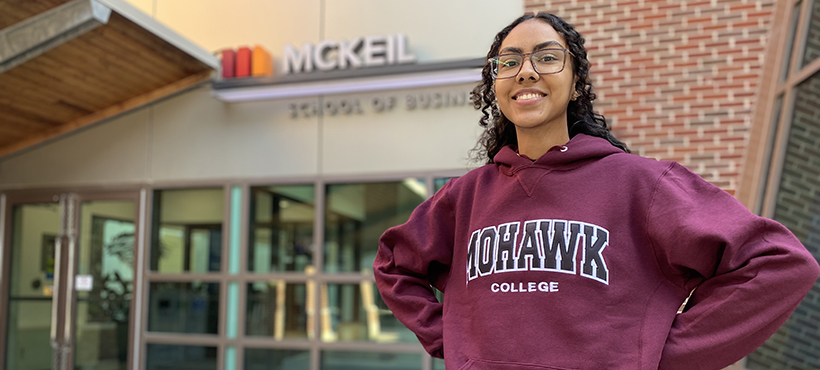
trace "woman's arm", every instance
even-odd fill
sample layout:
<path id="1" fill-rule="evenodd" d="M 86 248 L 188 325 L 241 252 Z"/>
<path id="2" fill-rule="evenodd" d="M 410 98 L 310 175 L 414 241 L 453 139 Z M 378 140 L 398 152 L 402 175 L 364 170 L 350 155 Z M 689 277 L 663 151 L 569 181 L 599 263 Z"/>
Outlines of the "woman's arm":
<path id="1" fill-rule="evenodd" d="M 647 218 L 647 228 L 660 268 L 671 281 L 687 291 L 694 289 L 687 310 L 676 317 L 666 342 L 659 369 L 713 370 L 728 366 L 757 348 L 781 326 L 814 284 L 820 273 L 817 262 L 791 232 L 777 222 L 754 215 L 731 196 L 680 165 L 672 164 L 658 182 Z"/>
<path id="2" fill-rule="evenodd" d="M 436 194 L 415 209 L 407 223 L 389 229 L 381 236 L 378 253 L 374 263 L 374 274 L 381 296 L 396 317 L 407 327 L 414 332 L 428 353 L 435 357 L 443 358 L 443 343 L 442 304 L 437 301 L 430 284 L 443 291 L 450 265 L 452 261 L 454 228 L 452 207 L 446 196 L 450 182 Z"/>

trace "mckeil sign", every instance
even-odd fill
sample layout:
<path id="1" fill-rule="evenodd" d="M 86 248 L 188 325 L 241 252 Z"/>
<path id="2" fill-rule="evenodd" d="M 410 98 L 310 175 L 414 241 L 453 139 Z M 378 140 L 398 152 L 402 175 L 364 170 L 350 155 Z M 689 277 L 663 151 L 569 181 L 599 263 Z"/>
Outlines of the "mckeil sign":
<path id="1" fill-rule="evenodd" d="M 316 44 L 305 44 L 299 49 L 287 44 L 284 49 L 284 72 L 287 74 L 311 72 L 315 70 L 322 71 L 340 70 L 354 68 L 414 63 L 416 59 L 414 55 L 408 53 L 406 37 L 402 34 L 383 36 L 369 36 L 361 37 L 351 40 L 323 40 Z"/>

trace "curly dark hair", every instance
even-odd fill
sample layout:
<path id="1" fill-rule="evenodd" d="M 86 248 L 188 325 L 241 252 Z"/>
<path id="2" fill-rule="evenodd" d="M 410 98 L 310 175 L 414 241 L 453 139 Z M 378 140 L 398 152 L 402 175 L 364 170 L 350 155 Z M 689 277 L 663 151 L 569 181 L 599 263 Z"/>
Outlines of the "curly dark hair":
<path id="1" fill-rule="evenodd" d="M 572 55 L 572 67 L 577 80 L 575 88 L 579 95 L 575 101 L 570 101 L 567 110 L 568 133 L 571 138 L 580 133 L 604 138 L 613 145 L 629 153 L 627 146 L 612 135 L 604 117 L 593 111 L 592 103 L 596 97 L 592 90 L 592 84 L 589 76 L 590 64 L 587 58 L 587 52 L 584 46 L 585 40 L 572 26 L 556 15 L 545 13 L 525 14 L 500 31 L 496 36 L 487 55 L 488 59 L 497 55 L 503 41 L 514 27 L 529 19 L 538 19 L 552 26 L 565 40 Z M 483 112 L 479 124 L 485 129 L 472 153 L 473 157 L 478 161 L 484 161 L 488 164 L 493 163 L 493 158 L 505 145 L 517 145 L 517 138 L 514 124 L 506 118 L 495 103 L 496 98 L 493 86 L 492 65 L 488 62 L 482 69 L 482 82 L 471 91 L 471 99 L 475 108 Z"/>

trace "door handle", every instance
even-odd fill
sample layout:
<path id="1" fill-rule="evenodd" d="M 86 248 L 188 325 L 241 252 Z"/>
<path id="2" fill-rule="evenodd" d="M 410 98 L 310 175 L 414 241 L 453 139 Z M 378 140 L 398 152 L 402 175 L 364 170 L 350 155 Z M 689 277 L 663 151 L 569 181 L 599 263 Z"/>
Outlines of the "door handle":
<path id="1" fill-rule="evenodd" d="M 63 348 L 67 351 L 71 349 L 74 334 L 72 325 L 74 319 L 73 314 L 75 291 L 74 293 L 76 256 L 77 226 L 75 216 L 75 196 L 69 193 L 67 205 L 67 221 L 66 226 L 68 245 L 67 255 L 66 278 L 64 296 L 65 304 Z"/>
<path id="2" fill-rule="evenodd" d="M 63 363 L 63 349 L 58 337 L 58 330 L 60 302 L 61 288 L 60 290 L 62 267 L 62 250 L 65 237 L 66 213 L 67 198 L 61 194 L 59 203 L 60 205 L 60 231 L 55 241 L 55 257 L 53 281 L 52 294 L 52 312 L 50 332 L 50 342 L 52 349 L 52 370 L 60 370 L 64 368 Z"/>
<path id="3" fill-rule="evenodd" d="M 62 244 L 63 236 L 59 235 L 55 240 L 55 257 L 52 288 L 52 310 L 50 332 L 50 341 L 53 349 L 57 350 L 59 345 L 57 341 L 57 333 L 60 289 L 59 288 L 60 283 Z"/>

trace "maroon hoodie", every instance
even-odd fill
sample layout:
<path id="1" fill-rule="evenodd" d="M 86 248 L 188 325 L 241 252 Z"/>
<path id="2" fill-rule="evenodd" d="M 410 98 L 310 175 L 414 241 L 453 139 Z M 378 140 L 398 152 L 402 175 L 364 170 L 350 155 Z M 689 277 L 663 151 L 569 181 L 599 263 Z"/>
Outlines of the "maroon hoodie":
<path id="1" fill-rule="evenodd" d="M 615 370 L 656 369 L 713 370 L 728 366 L 760 346 L 783 323 L 812 286 L 820 273 L 816 260 L 784 226 L 751 213 L 733 197 L 676 163 L 655 161 L 622 152 L 603 139 L 579 134 L 563 147 L 554 147 L 534 162 L 506 146 L 494 158 L 495 164 L 483 166 L 449 183 L 415 210 L 407 223 L 388 230 L 381 239 L 373 270 L 381 295 L 396 317 L 415 333 L 429 354 L 444 358 L 447 368 L 460 370 L 565 369 Z M 444 304 L 437 302 L 429 285 L 444 291 Z M 677 315 L 678 308 L 694 288 L 687 310 Z"/>

